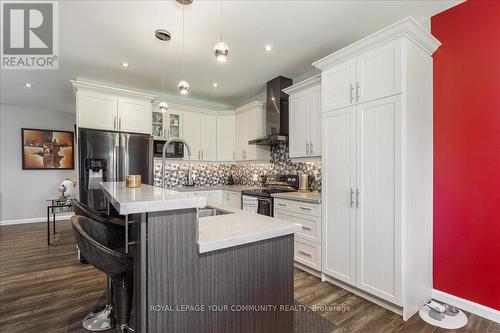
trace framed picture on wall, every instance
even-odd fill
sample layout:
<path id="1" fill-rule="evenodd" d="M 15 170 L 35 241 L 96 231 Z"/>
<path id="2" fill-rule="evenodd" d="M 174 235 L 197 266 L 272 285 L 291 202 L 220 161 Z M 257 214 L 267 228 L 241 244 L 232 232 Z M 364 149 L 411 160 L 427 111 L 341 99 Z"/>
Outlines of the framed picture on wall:
<path id="1" fill-rule="evenodd" d="M 37 129 L 21 128 L 22 144 L 22 170 L 38 170 L 61 169 L 74 169 L 74 136 L 72 131 L 62 131 Z"/>

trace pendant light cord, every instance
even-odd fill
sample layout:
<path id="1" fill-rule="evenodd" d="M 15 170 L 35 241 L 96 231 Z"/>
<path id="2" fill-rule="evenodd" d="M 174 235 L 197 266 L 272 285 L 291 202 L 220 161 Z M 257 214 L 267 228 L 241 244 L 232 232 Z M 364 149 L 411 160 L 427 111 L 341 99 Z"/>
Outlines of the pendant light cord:
<path id="1" fill-rule="evenodd" d="M 165 98 L 165 64 L 164 60 L 165 54 L 165 41 L 163 41 L 162 48 L 162 55 L 161 60 L 163 65 L 162 74 L 162 94 L 164 100 Z"/>
<path id="2" fill-rule="evenodd" d="M 183 5 L 182 12 L 182 53 L 183 63 L 182 72 L 182 76 L 184 80 L 185 74 L 185 17 L 184 10 L 185 5 Z"/>
<path id="3" fill-rule="evenodd" d="M 220 0 L 220 40 L 223 41 L 223 22 L 222 5 L 222 0 Z"/>

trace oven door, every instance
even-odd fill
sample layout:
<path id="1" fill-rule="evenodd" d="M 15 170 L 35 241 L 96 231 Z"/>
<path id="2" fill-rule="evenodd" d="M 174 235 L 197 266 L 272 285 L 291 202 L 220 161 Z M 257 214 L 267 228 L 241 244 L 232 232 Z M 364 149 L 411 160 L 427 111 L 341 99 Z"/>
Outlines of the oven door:
<path id="1" fill-rule="evenodd" d="M 273 199 L 271 198 L 258 197 L 257 200 L 258 200 L 258 204 L 257 213 L 263 215 L 272 217 L 273 215 Z"/>

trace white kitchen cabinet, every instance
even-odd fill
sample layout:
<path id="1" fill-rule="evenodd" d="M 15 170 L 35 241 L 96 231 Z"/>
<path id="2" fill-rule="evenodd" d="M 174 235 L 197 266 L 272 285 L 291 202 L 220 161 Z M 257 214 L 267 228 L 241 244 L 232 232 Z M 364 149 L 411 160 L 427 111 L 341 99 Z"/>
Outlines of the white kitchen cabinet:
<path id="1" fill-rule="evenodd" d="M 83 128 L 106 130 L 147 134 L 151 134 L 152 130 L 152 101 L 156 96 L 147 94 L 94 84 L 76 81 L 71 81 L 76 92 L 77 104 L 77 126 Z"/>
<path id="2" fill-rule="evenodd" d="M 236 157 L 235 156 L 236 134 L 236 119 L 235 115 L 224 115 L 222 116 L 217 116 L 217 161 L 234 161 Z"/>
<path id="3" fill-rule="evenodd" d="M 322 76 L 318 75 L 314 77 L 298 83 L 283 90 L 286 93 L 290 95 L 289 100 L 289 156 L 293 158 L 321 156 L 321 87 L 320 82 Z"/>
<path id="4" fill-rule="evenodd" d="M 323 226 L 323 248 L 325 249 L 323 257 L 323 272 L 341 281 L 356 285 L 356 216 L 352 206 L 354 204 L 356 175 L 355 170 L 356 120 L 356 107 L 352 106 L 338 110 L 325 113 L 323 119 L 323 130 L 326 139 L 323 144 L 323 158 L 322 189 L 324 210 L 323 217 L 325 222 Z"/>
<path id="5" fill-rule="evenodd" d="M 323 279 L 348 288 L 352 286 L 357 293 L 402 315 L 405 321 L 432 297 L 432 186 L 433 127 L 432 94 L 432 54 L 441 44 L 410 17 L 314 63 L 322 72 L 323 123 L 322 148 L 323 192 L 322 265 Z M 346 88 L 348 75 L 333 75 L 347 68 L 351 69 L 356 63 L 356 77 L 352 102 Z"/>
<path id="6" fill-rule="evenodd" d="M 311 107 L 310 96 L 307 91 L 304 91 L 299 93 L 290 95 L 289 100 L 289 155 L 291 158 L 298 157 L 303 157 L 309 155 L 309 135 L 310 109 Z"/>
<path id="7" fill-rule="evenodd" d="M 322 72 L 322 90 L 323 92 L 322 97 L 323 111 L 326 111 L 341 108 L 355 104 L 356 66 L 356 59 L 351 59 L 332 66 Z"/>
<path id="8" fill-rule="evenodd" d="M 404 41 L 400 38 L 393 41 L 372 49 L 363 53 L 357 57 L 356 62 L 357 66 L 356 70 L 357 84 L 357 102 L 362 103 L 380 98 L 397 94 L 402 92 L 402 61 L 403 45 Z"/>
<path id="9" fill-rule="evenodd" d="M 402 173 L 402 121 L 401 94 L 360 104 L 357 108 L 356 187 L 358 192 L 356 213 L 357 221 L 357 286 L 364 290 L 391 302 L 400 305 L 400 280 L 399 276 L 401 261 L 401 223 L 402 211 L 401 207 Z"/>
<path id="10" fill-rule="evenodd" d="M 200 134 L 201 140 L 200 144 L 201 152 L 201 160 L 206 161 L 217 161 L 217 119 L 215 115 L 202 115 L 200 119 Z"/>
<path id="11" fill-rule="evenodd" d="M 183 138 L 182 134 L 183 115 L 181 111 L 178 111 L 171 107 L 170 107 L 164 117 L 165 121 L 165 139 L 174 139 Z"/>
<path id="12" fill-rule="evenodd" d="M 207 192 L 209 192 L 209 197 L 208 201 L 213 204 L 220 205 L 224 204 L 223 203 L 223 191 L 221 190 L 212 190 Z"/>
<path id="13" fill-rule="evenodd" d="M 191 152 L 191 160 L 196 161 L 201 160 L 201 139 L 200 126 L 201 116 L 199 113 L 189 112 L 184 112 L 183 117 L 183 138 L 188 144 L 190 148 Z M 186 147 L 184 155 L 187 160 L 188 155 L 187 149 Z"/>
<path id="14" fill-rule="evenodd" d="M 306 270 L 312 274 L 318 276 L 322 266 L 321 255 L 322 234 L 321 211 L 321 204 L 312 203 L 278 198 L 274 198 L 273 217 L 302 225 L 302 230 L 295 234 L 294 258 L 297 267 Z"/>
<path id="15" fill-rule="evenodd" d="M 236 209 L 241 209 L 241 194 L 240 192 L 230 191 L 223 191 L 223 206 L 226 207 Z"/>
<path id="16" fill-rule="evenodd" d="M 117 112 L 118 122 L 118 130 L 124 132 L 151 134 L 152 126 L 152 106 L 151 102 L 147 101 L 130 98 L 126 98 L 118 97 L 118 104 Z"/>
<path id="17" fill-rule="evenodd" d="M 270 151 L 268 147 L 257 145 L 249 144 L 248 141 L 260 138 L 266 135 L 265 122 L 265 113 L 264 104 L 261 102 L 252 102 L 235 110 L 236 116 L 236 156 L 237 160 L 262 160 L 269 161 L 270 157 Z"/>
<path id="18" fill-rule="evenodd" d="M 187 142 L 191 149 L 191 159 L 195 161 L 216 161 L 216 151 L 217 129 L 216 116 L 202 113 L 190 112 L 184 112 L 183 117 L 183 139 Z M 185 155 L 187 158 L 187 148 L 185 151 Z"/>
<path id="19" fill-rule="evenodd" d="M 400 38 L 393 41 L 367 51 L 357 56 L 325 69 L 322 74 L 322 82 L 323 100 L 324 106 L 323 111 L 328 111 L 393 95 L 402 92 L 402 81 L 403 77 L 402 66 L 403 40 Z"/>
<path id="20" fill-rule="evenodd" d="M 84 128 L 107 130 L 116 130 L 117 126 L 117 97 L 113 95 L 97 91 L 91 90 L 79 89 L 77 92 L 77 118 L 78 126 Z"/>

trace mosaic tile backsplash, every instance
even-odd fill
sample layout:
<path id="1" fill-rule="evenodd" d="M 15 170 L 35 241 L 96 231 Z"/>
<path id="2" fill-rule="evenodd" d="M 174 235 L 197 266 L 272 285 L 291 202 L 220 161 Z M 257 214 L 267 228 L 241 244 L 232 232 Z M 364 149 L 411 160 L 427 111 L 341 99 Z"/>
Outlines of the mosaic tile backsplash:
<path id="1" fill-rule="evenodd" d="M 297 174 L 301 172 L 308 173 L 311 179 L 311 189 L 317 191 L 321 191 L 321 162 L 292 162 L 289 157 L 288 152 L 288 145 L 278 145 L 271 148 L 271 159 L 269 163 L 193 163 L 192 168 L 193 180 L 196 185 L 224 185 L 228 183 L 228 177 L 232 174 L 235 184 L 254 185 L 260 185 L 260 175 L 293 174 Z M 187 175 L 187 163 L 167 163 L 165 181 L 166 186 L 171 186 L 182 185 L 186 183 Z M 161 159 L 155 159 L 154 169 L 155 173 L 155 185 L 161 185 Z M 254 175 L 256 175 L 258 180 L 254 181 Z"/>

